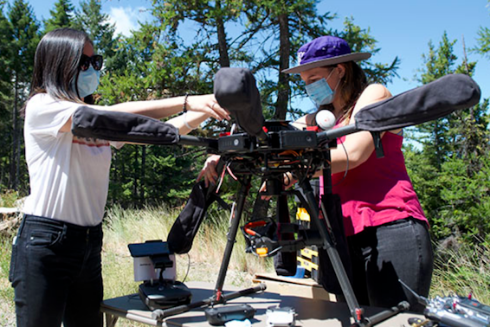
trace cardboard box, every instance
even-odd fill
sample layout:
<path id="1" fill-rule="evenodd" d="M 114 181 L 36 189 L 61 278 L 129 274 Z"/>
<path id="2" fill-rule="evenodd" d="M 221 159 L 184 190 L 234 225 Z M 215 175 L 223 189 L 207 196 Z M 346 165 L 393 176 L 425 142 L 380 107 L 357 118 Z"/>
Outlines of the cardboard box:
<path id="1" fill-rule="evenodd" d="M 266 291 L 279 294 L 314 299 L 324 300 L 334 302 L 336 302 L 336 298 L 335 294 L 328 293 L 324 288 L 311 278 L 297 278 L 278 276 L 275 274 L 270 274 L 264 273 L 264 274 L 255 274 L 253 281 L 254 284 L 265 283 L 267 287 Z"/>

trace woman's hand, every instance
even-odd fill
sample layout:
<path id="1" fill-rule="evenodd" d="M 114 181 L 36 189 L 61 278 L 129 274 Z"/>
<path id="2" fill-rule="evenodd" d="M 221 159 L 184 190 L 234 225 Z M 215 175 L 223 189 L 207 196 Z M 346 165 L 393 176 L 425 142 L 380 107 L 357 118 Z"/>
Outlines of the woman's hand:
<path id="1" fill-rule="evenodd" d="M 220 157 L 219 155 L 211 155 L 206 161 L 202 169 L 197 178 L 197 182 L 204 178 L 205 185 L 207 188 L 210 184 L 213 185 L 215 184 L 218 178 L 218 174 L 216 170 L 216 167 Z"/>
<path id="2" fill-rule="evenodd" d="M 206 114 L 219 120 L 223 120 L 224 119 L 229 120 L 230 118 L 229 113 L 223 108 L 219 105 L 214 95 L 209 93 L 208 95 L 204 95 L 188 96 L 186 99 L 186 109 L 190 111 L 202 112 Z"/>

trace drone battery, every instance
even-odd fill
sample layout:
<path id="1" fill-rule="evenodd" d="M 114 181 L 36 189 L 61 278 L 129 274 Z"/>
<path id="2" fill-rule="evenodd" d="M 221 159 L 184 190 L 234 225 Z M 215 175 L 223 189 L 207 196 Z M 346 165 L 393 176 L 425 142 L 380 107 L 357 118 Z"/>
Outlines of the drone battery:
<path id="1" fill-rule="evenodd" d="M 144 304 L 151 310 L 164 309 L 180 305 L 188 304 L 191 302 L 192 294 L 185 284 L 177 281 L 175 282 L 163 283 L 155 282 L 157 283 L 146 282 L 139 285 L 139 295 Z"/>
<path id="2" fill-rule="evenodd" d="M 313 131 L 284 131 L 280 132 L 279 131 L 280 147 L 282 149 L 295 149 L 310 148 L 317 147 L 317 133 Z"/>
<path id="3" fill-rule="evenodd" d="M 214 307 L 205 309 L 206 318 L 209 323 L 210 324 L 215 326 L 224 325 L 227 321 L 238 320 L 252 319 L 256 311 L 254 308 L 247 304 L 242 304 L 240 305 L 230 305 L 219 307 Z"/>

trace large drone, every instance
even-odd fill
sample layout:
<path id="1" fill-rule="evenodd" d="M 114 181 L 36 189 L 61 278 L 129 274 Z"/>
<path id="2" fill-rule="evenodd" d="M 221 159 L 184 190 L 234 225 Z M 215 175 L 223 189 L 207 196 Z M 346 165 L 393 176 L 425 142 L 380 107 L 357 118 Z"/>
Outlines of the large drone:
<path id="1" fill-rule="evenodd" d="M 138 115 L 93 109 L 87 106 L 79 108 L 73 116 L 72 132 L 77 136 L 158 145 L 192 145 L 205 148 L 208 152 L 222 155 L 217 171 L 232 170 L 241 186 L 237 196 L 227 242 L 213 297 L 207 300 L 163 310 L 154 310 L 155 318 L 160 319 L 196 308 L 225 302 L 230 299 L 266 289 L 263 285 L 228 294 L 222 292 L 226 274 L 252 178 L 257 176 L 266 182 L 268 194 L 277 196 L 278 201 L 283 201 L 285 196 L 293 194 L 297 196 L 310 215 L 311 227 L 305 229 L 292 224 L 278 234 L 298 236 L 273 238 L 252 231 L 257 224 L 244 226 L 251 236 L 250 240 L 253 250 L 267 256 L 289 253 L 308 245 L 317 245 L 326 250 L 355 324 L 359 326 L 372 326 L 408 308 L 408 303 L 404 302 L 375 316 L 365 317 L 356 299 L 338 251 L 338 245 L 331 232 L 332 225 L 338 217 L 336 198 L 331 193 L 330 168 L 330 148 L 335 146 L 336 138 L 362 131 L 368 131 L 372 133 L 377 155 L 382 156 L 381 132 L 415 125 L 440 118 L 458 110 L 468 108 L 478 103 L 480 96 L 480 88 L 469 76 L 461 74 L 448 75 L 425 85 L 363 108 L 355 117 L 355 124 L 326 131 L 299 130 L 284 122 L 268 122 L 263 118 L 259 92 L 253 76 L 247 69 L 235 68 L 223 68 L 215 75 L 214 92 L 218 103 L 230 112 L 244 132 L 225 136 L 216 139 L 180 135 L 175 127 L 157 120 Z M 176 253 L 189 252 L 194 237 L 205 215 L 207 206 L 215 197 L 216 186 L 206 190 L 201 182 L 195 186 L 188 203 L 177 219 L 168 237 L 169 246 Z M 324 196 L 319 207 L 310 183 L 313 173 L 321 168 L 324 174 Z M 294 172 L 303 192 L 285 191 L 281 181 L 284 172 Z"/>

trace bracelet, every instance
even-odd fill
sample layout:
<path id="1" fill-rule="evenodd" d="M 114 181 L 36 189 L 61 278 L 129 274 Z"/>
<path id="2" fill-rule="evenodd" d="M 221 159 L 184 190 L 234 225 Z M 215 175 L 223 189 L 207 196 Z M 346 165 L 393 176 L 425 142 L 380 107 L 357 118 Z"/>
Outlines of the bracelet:
<path id="1" fill-rule="evenodd" d="M 183 115 L 184 124 L 188 129 L 192 130 L 196 129 L 192 127 L 188 124 L 187 119 L 187 114 L 185 111 Z"/>
<path id="2" fill-rule="evenodd" d="M 183 109 L 183 113 L 186 113 L 187 111 L 187 102 L 189 94 L 187 92 L 184 98 Z"/>

